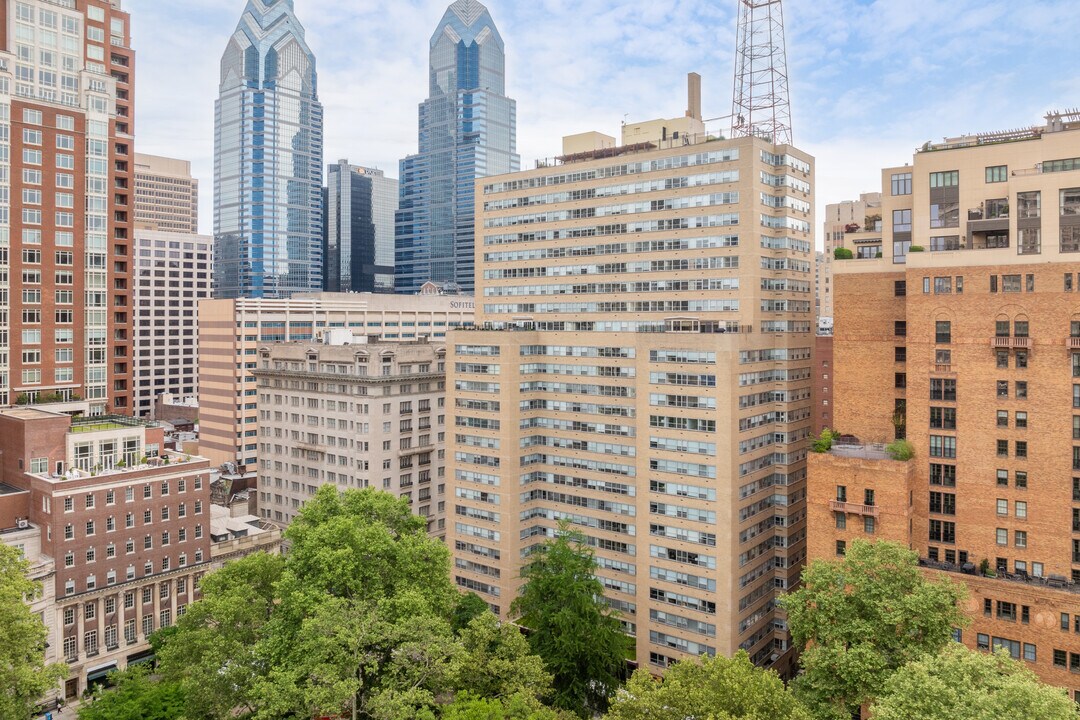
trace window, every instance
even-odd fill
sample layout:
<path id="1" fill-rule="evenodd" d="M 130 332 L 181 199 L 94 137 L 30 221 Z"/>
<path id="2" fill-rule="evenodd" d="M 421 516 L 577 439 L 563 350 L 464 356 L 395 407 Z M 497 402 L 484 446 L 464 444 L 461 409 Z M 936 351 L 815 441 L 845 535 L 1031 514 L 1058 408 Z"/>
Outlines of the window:
<path id="1" fill-rule="evenodd" d="M 938 172 L 930 173 L 929 178 L 930 188 L 958 187 L 959 182 L 959 171 Z"/>
<path id="2" fill-rule="evenodd" d="M 1027 458 L 1027 441 L 1015 441 L 1015 457 L 1020 458 Z"/>
<path id="3" fill-rule="evenodd" d="M 942 228 L 959 228 L 959 204 L 956 202 L 947 202 L 945 203 L 935 203 L 930 205 L 930 227 L 935 229 Z"/>
<path id="4" fill-rule="evenodd" d="M 1008 440 L 1002 439 L 998 439 L 996 442 L 996 452 L 998 457 L 1008 457 Z"/>
<path id="5" fill-rule="evenodd" d="M 847 502 L 846 486 L 838 485 L 836 488 L 836 500 L 839 502 Z"/>
<path id="6" fill-rule="evenodd" d="M 836 540 L 836 556 L 844 556 L 846 553 L 846 541 L 842 540 Z"/>
<path id="7" fill-rule="evenodd" d="M 900 280 L 898 281 L 894 281 L 894 297 L 902 297 L 906 296 L 906 281 Z"/>
<path id="8" fill-rule="evenodd" d="M 997 419 L 997 427 L 1007 428 L 1009 425 L 1009 415 L 1008 411 L 998 410 L 996 415 Z"/>
<path id="9" fill-rule="evenodd" d="M 1041 193 L 1037 191 L 1032 192 L 1022 192 L 1017 194 L 1017 206 L 1018 218 L 1023 219 L 1033 219 L 1041 217 Z"/>
<path id="10" fill-rule="evenodd" d="M 899 346 L 894 348 L 894 358 L 896 362 L 906 362 L 906 346 Z"/>
<path id="11" fill-rule="evenodd" d="M 1027 381 L 1017 381 L 1015 384 L 1015 397 L 1018 399 L 1026 399 L 1028 395 Z"/>
<path id="12" fill-rule="evenodd" d="M 1026 489 L 1027 487 L 1027 471 L 1015 471 L 1015 485 L 1017 488 Z"/>
<path id="13" fill-rule="evenodd" d="M 1016 518 L 1021 519 L 1027 519 L 1027 501 L 1014 501 L 1014 513 Z"/>
<path id="14" fill-rule="evenodd" d="M 902 173 L 892 174 L 891 179 L 891 193 L 893 196 L 908 195 L 912 194 L 912 175 L 909 171 L 908 173 Z"/>
<path id="15" fill-rule="evenodd" d="M 930 464 L 930 484 L 945 487 L 955 487 L 956 481 L 956 469 L 954 465 L 935 464 Z"/>
<path id="16" fill-rule="evenodd" d="M 906 321 L 894 321 L 894 334 L 897 336 L 906 336 Z"/>
<path id="17" fill-rule="evenodd" d="M 910 232 L 912 225 L 912 212 L 909 208 L 904 210 L 893 210 L 893 232 Z"/>
<path id="18" fill-rule="evenodd" d="M 1007 166 L 1003 165 L 986 167 L 985 171 L 986 183 L 990 183 L 1007 182 L 1008 174 Z"/>
<path id="19" fill-rule="evenodd" d="M 1004 528 L 996 528 L 996 544 L 1003 546 L 1008 546 L 1008 530 Z"/>
<path id="20" fill-rule="evenodd" d="M 956 379 L 934 379 L 932 378 L 930 382 L 930 400 L 956 401 L 957 394 Z"/>
<path id="21" fill-rule="evenodd" d="M 846 529 L 846 514 L 841 512 L 834 513 L 835 517 L 835 528 L 840 530 Z"/>
<path id="22" fill-rule="evenodd" d="M 996 396 L 999 398 L 1009 398 L 1009 385 L 1008 381 L 998 380 L 996 383 Z"/>
<path id="23" fill-rule="evenodd" d="M 930 427 L 934 429 L 956 430 L 956 409 L 947 407 L 930 407 Z"/>
<path id="24" fill-rule="evenodd" d="M 1014 541 L 1015 547 L 1020 548 L 1027 548 L 1027 531 L 1014 531 Z"/>
<path id="25" fill-rule="evenodd" d="M 952 276 L 948 277 L 934 277 L 934 294 L 952 294 Z"/>
<path id="26" fill-rule="evenodd" d="M 936 321 L 936 328 L 935 341 L 939 344 L 947 344 L 951 343 L 951 321 Z"/>
<path id="27" fill-rule="evenodd" d="M 864 516 L 864 532 L 867 534 L 873 534 L 875 531 L 875 518 L 871 516 Z"/>
<path id="28" fill-rule="evenodd" d="M 930 457 L 956 458 L 956 437 L 948 436 L 930 435 Z"/>
<path id="29" fill-rule="evenodd" d="M 955 523 L 948 521 L 944 521 L 931 519 L 929 522 L 929 541 L 947 543 L 951 544 L 955 542 Z"/>
<path id="30" fill-rule="evenodd" d="M 997 515 L 1002 516 L 1008 516 L 1008 500 L 999 498 L 996 502 L 996 509 Z"/>
<path id="31" fill-rule="evenodd" d="M 894 382 L 895 388 L 901 389 L 906 388 L 906 373 L 895 373 Z"/>

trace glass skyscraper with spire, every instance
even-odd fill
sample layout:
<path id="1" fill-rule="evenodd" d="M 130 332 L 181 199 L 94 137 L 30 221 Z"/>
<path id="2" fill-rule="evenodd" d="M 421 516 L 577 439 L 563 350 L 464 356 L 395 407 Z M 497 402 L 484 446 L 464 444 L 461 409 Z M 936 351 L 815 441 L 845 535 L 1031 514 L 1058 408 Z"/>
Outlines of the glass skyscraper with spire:
<path id="1" fill-rule="evenodd" d="M 215 108 L 215 252 L 214 291 L 217 298 L 256 297 L 276 298 L 321 289 L 323 281 L 322 218 L 323 109 L 318 100 L 315 58 L 305 40 L 305 31 L 295 15 L 293 0 L 249 0 L 221 60 L 220 95 Z"/>
<path id="2" fill-rule="evenodd" d="M 516 102 L 505 95 L 505 52 L 503 40 L 487 8 L 475 0 L 457 0 L 448 8 L 430 40 L 429 97 L 419 107 L 419 151 L 400 162 L 400 199 L 395 232 L 395 291 L 415 294 L 426 281 L 472 294 L 474 283 L 474 183 L 477 178 L 520 170 L 520 158 L 516 151 Z"/>

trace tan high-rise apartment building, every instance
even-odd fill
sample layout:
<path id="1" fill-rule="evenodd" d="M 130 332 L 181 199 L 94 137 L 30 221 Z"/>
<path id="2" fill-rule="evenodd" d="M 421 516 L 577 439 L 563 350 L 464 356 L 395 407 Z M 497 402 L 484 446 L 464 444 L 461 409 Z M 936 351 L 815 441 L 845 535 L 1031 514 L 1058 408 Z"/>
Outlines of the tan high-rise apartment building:
<path id="1" fill-rule="evenodd" d="M 402 295 L 348 293 L 317 293 L 284 299 L 244 298 L 200 301 L 199 306 L 198 342 L 199 352 L 198 372 L 200 452 L 217 464 L 229 462 L 255 470 L 258 452 L 258 391 L 253 370 L 257 369 L 259 348 L 274 342 L 323 342 L 330 330 L 343 329 L 393 342 L 413 342 L 423 339 L 444 340 L 449 328 L 473 324 L 473 297 L 436 294 Z"/>
<path id="2" fill-rule="evenodd" d="M 970 626 L 957 634 L 967 646 L 984 650 L 1002 646 L 1050 683 L 1078 691 L 1080 664 L 1080 116 L 1051 114 L 1046 124 L 1023 131 L 963 137 L 925 145 L 909 166 L 883 169 L 881 256 L 835 262 L 834 427 L 857 436 L 859 444 L 811 457 L 808 501 L 811 558 L 837 556 L 856 538 L 896 540 L 917 550 L 928 570 L 967 585 Z M 915 449 L 912 461 L 889 461 L 878 445 L 905 435 Z"/>
<path id="3" fill-rule="evenodd" d="M 253 371 L 259 389 L 259 462 L 258 505 L 261 518 L 286 525 L 322 484 L 332 483 L 343 489 L 373 487 L 407 500 L 417 514 L 427 518 L 429 533 L 441 539 L 445 534 L 445 344 L 426 342 L 371 342 L 346 330 L 334 330 L 328 343 L 276 343 L 260 346 L 258 368 Z"/>
<path id="4" fill-rule="evenodd" d="M 833 272 L 834 251 L 838 248 L 849 248 L 855 256 L 860 258 L 875 257 L 879 253 L 882 223 L 880 192 L 861 193 L 858 200 L 827 204 L 823 226 L 824 253 L 817 270 L 819 281 L 819 317 L 832 318 L 835 312 L 834 303 Z"/>
<path id="5" fill-rule="evenodd" d="M 191 234 L 198 234 L 198 181 L 192 177 L 190 161 L 138 153 L 135 156 L 135 223 L 137 228 L 156 231 Z"/>
<path id="6" fill-rule="evenodd" d="M 813 160 L 804 152 L 756 138 L 721 139 L 704 135 L 668 136 L 615 147 L 604 141 L 591 153 L 575 137 L 574 153 L 528 171 L 484 179 L 477 184 L 477 328 L 450 332 L 448 407 L 455 433 L 448 440 L 448 542 L 455 557 L 454 582 L 477 593 L 506 618 L 527 556 L 565 521 L 584 533 L 594 548 L 607 599 L 636 641 L 636 660 L 656 672 L 681 657 L 747 650 L 756 663 L 789 670 L 790 638 L 775 606 L 776 595 L 797 582 L 805 551 L 804 493 L 806 441 L 810 426 L 810 365 L 813 342 Z"/>
<path id="7" fill-rule="evenodd" d="M 0 295 L 0 403 L 85 399 L 94 413 L 113 407 L 127 412 L 131 406 L 131 239 L 132 235 L 134 54 L 131 49 L 129 19 L 119 0 L 2 0 L 0 6 L 0 145 L 3 151 L 0 210 L 0 269 L 9 280 Z"/>

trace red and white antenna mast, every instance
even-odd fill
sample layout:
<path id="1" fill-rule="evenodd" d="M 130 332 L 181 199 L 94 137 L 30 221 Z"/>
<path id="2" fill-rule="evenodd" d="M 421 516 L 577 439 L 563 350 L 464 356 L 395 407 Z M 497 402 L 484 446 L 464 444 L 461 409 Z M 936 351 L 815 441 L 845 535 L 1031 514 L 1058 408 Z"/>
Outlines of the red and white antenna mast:
<path id="1" fill-rule="evenodd" d="M 782 0 L 738 0 L 739 11 L 731 125 L 731 137 L 756 136 L 765 138 L 776 144 L 792 144 L 792 133 Z"/>

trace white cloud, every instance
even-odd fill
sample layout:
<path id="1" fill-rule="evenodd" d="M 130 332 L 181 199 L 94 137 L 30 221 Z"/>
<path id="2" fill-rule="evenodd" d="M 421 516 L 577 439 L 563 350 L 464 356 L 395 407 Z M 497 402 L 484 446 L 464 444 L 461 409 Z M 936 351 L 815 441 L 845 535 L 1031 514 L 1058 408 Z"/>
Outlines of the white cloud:
<path id="1" fill-rule="evenodd" d="M 944 136 L 1032 124 L 1049 108 L 1080 104 L 1080 85 L 1070 73 L 1080 59 L 1080 47 L 1071 39 L 1076 6 L 1069 0 L 1034 0 L 1016 4 L 1005 0 L 788 0 L 785 9 L 796 143 L 816 155 L 818 207 L 877 188 L 880 167 L 902 165 L 922 142 Z M 701 72 L 706 116 L 727 116 L 730 108 L 737 1 L 677 0 L 661 3 L 650 0 L 488 0 L 488 5 L 507 45 L 508 94 L 518 100 L 518 139 L 524 165 L 559 152 L 561 135 L 593 129 L 616 134 L 621 119 L 681 115 L 685 109 L 685 72 Z M 416 150 L 417 106 L 427 94 L 427 41 L 450 0 L 294 0 L 319 64 L 320 98 L 326 106 L 326 161 L 346 158 L 397 174 L 397 160 Z M 213 111 L 220 55 L 243 7 L 243 0 L 128 0 L 137 54 L 137 146 L 139 150 L 191 159 L 202 186 L 203 231 L 212 228 Z"/>

